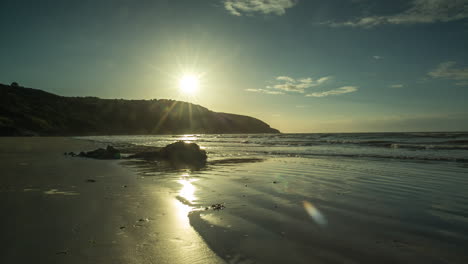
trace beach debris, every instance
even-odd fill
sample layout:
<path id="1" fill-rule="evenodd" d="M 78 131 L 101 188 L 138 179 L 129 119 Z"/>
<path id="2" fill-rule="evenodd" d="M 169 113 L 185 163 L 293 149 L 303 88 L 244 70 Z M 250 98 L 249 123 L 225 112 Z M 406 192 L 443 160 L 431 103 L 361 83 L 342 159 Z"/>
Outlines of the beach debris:
<path id="1" fill-rule="evenodd" d="M 86 182 L 93 183 L 95 183 L 97 181 L 93 179 L 87 179 Z"/>
<path id="2" fill-rule="evenodd" d="M 61 251 L 56 252 L 56 255 L 66 255 L 70 252 L 68 251 L 70 250 L 66 249 Z"/>
<path id="3" fill-rule="evenodd" d="M 121 155 L 119 150 L 109 145 L 106 149 L 100 148 L 97 149 L 92 151 L 86 152 L 82 152 L 77 156 L 84 157 L 98 159 L 120 159 Z"/>
<path id="4" fill-rule="evenodd" d="M 119 229 L 123 230 L 123 229 L 127 228 L 124 226 L 120 226 Z"/>
<path id="5" fill-rule="evenodd" d="M 327 221 L 324 215 L 311 203 L 307 201 L 303 201 L 303 204 L 304 208 L 314 221 L 321 226 L 323 226 L 327 225 Z"/>
<path id="6" fill-rule="evenodd" d="M 218 203 L 216 204 L 212 204 L 211 207 L 213 210 L 221 210 L 225 209 L 225 206 L 222 204 Z"/>
<path id="7" fill-rule="evenodd" d="M 63 195 L 68 196 L 79 195 L 79 193 L 72 191 L 60 191 L 57 189 L 51 189 L 47 191 L 42 192 L 47 195 Z"/>

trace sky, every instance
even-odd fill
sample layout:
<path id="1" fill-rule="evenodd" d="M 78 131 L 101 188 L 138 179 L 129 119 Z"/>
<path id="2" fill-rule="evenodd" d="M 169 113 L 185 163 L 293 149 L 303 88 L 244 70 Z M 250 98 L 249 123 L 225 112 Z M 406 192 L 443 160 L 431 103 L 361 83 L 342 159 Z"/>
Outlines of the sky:
<path id="1" fill-rule="evenodd" d="M 8 84 L 16 80 L 22 86 L 36 88 L 66 96 L 95 96 L 103 98 L 144 99 L 175 99 L 199 104 L 214 111 L 249 115 L 260 119 L 283 132 L 379 132 L 410 131 L 468 131 L 468 0 L 264 0 L 80 0 L 40 1 L 2 0 L 0 7 L 0 83 Z M 197 76 L 200 82 L 197 92 L 190 94 L 180 91 L 180 80 L 187 75 Z"/>

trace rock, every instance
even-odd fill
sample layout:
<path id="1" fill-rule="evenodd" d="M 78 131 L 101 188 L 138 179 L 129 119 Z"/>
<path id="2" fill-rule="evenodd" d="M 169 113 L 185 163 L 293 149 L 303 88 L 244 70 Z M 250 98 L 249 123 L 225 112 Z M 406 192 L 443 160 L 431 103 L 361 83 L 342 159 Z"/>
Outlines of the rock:
<path id="1" fill-rule="evenodd" d="M 97 181 L 93 179 L 87 179 L 86 182 L 93 183 Z"/>
<path id="2" fill-rule="evenodd" d="M 152 160 L 156 160 L 161 158 L 160 156 L 160 152 L 158 151 L 150 151 L 146 152 L 140 152 L 129 156 L 128 158 L 134 159 L 132 158 L 139 159 Z"/>
<path id="3" fill-rule="evenodd" d="M 100 159 L 120 159 L 121 155 L 120 156 L 120 151 L 111 146 L 107 146 L 107 148 L 105 149 L 101 148 L 91 151 L 84 153 L 86 152 L 80 152 L 79 156 L 91 158 Z"/>
<path id="4" fill-rule="evenodd" d="M 207 159 L 206 150 L 201 150 L 199 146 L 195 143 L 188 143 L 181 141 L 179 141 L 168 145 L 160 150 L 160 158 L 170 161 L 173 165 L 183 164 L 201 166 L 205 165 Z"/>
<path id="5" fill-rule="evenodd" d="M 148 147 L 141 149 L 142 151 L 129 156 L 126 158 L 133 159 L 139 159 L 163 161 L 169 162 L 172 166 L 180 168 L 181 167 L 200 168 L 206 165 L 207 156 L 206 151 L 201 149 L 196 143 L 187 143 L 182 141 L 178 141 L 160 149 L 153 147 Z M 98 159 L 121 159 L 121 151 L 109 145 L 106 149 L 101 148 L 87 152 L 81 152 L 76 156 Z M 128 150 L 122 149 L 123 153 L 127 153 Z"/>

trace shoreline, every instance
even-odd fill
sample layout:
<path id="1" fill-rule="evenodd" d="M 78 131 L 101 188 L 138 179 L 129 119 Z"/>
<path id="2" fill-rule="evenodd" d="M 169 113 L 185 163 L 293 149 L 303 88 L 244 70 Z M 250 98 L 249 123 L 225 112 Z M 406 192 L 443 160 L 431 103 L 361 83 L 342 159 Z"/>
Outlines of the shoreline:
<path id="1" fill-rule="evenodd" d="M 63 152 L 91 150 L 105 145 L 99 143 L 70 138 L 34 138 L 0 138 L 0 167 L 2 171 L 0 195 L 0 205 L 6 216 L 1 218 L 0 225 L 6 228 L 0 239 L 2 248 L 0 262 L 5 263 L 158 263 L 202 263 L 224 263 L 219 257 L 209 249 L 195 230 L 190 226 L 188 217 L 181 214 L 181 208 L 173 194 L 178 187 L 171 179 L 159 179 L 155 185 L 155 179 L 139 175 L 136 169 L 120 164 L 121 161 L 84 159 L 64 156 Z"/>
<path id="2" fill-rule="evenodd" d="M 464 217 L 467 198 L 462 195 L 466 183 L 466 168 L 455 163 L 403 162 L 399 161 L 320 157 L 315 158 L 251 155 L 242 156 L 242 148 L 221 156 L 227 149 L 220 146 L 214 160 L 208 160 L 208 167 L 200 170 L 166 170 L 156 163 L 134 160 L 98 160 L 63 156 L 64 152 L 93 150 L 108 144 L 95 141 L 67 138 L 0 139 L 0 166 L 7 174 L 1 179 L 0 198 L 1 209 L 14 216 L 0 220 L 3 226 L 13 226 L 1 240 L 5 252 L 0 259 L 4 263 L 31 262 L 36 259 L 49 263 L 81 263 L 89 261 L 103 263 L 353 263 L 466 263 L 463 245 L 468 244 L 468 222 Z M 322 215 L 320 221 L 307 211 L 306 202 Z"/>

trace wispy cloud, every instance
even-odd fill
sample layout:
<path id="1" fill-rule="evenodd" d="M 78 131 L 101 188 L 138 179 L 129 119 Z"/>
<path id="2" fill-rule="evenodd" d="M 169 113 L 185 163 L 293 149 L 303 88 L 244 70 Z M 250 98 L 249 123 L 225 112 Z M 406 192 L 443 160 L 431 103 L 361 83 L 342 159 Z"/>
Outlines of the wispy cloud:
<path id="1" fill-rule="evenodd" d="M 456 62 L 452 61 L 447 61 L 449 62 L 440 63 L 436 69 L 428 73 L 428 75 L 434 78 L 441 78 L 455 80 L 468 80 L 468 68 L 455 68 Z"/>
<path id="2" fill-rule="evenodd" d="M 375 60 L 381 60 L 384 58 L 381 56 L 376 55 L 372 56 Z"/>
<path id="3" fill-rule="evenodd" d="M 405 86 L 402 84 L 394 84 L 389 86 L 391 88 L 402 88 Z"/>
<path id="4" fill-rule="evenodd" d="M 391 15 L 381 16 L 371 16 L 363 17 L 353 20 L 342 22 L 330 22 L 324 23 L 334 27 L 346 26 L 351 27 L 362 27 L 369 28 L 385 24 L 415 24 L 443 22 L 449 22 L 468 18 L 468 0 L 412 0 L 410 6 L 410 7 L 403 12 Z"/>
<path id="5" fill-rule="evenodd" d="M 296 79 L 286 76 L 278 76 L 276 78 L 277 84 L 266 86 L 267 89 L 274 90 L 279 90 L 283 91 L 300 93 L 304 93 L 306 88 L 314 87 L 318 86 L 330 80 L 332 76 L 327 76 L 316 79 L 310 78 L 311 77 L 305 78 Z"/>
<path id="6" fill-rule="evenodd" d="M 284 94 L 284 92 L 271 90 L 263 89 L 245 89 L 245 91 L 252 92 L 262 93 L 276 95 Z"/>
<path id="7" fill-rule="evenodd" d="M 331 95 L 338 95 L 355 92 L 358 90 L 358 87 L 352 86 L 345 86 L 343 87 L 327 91 L 320 92 L 316 92 L 309 94 L 308 94 L 305 96 L 312 97 L 323 97 Z"/>
<path id="8" fill-rule="evenodd" d="M 270 14 L 274 14 L 279 16 L 284 15 L 287 9 L 292 7 L 297 4 L 297 0 L 224 0 L 224 5 L 225 9 L 229 11 L 233 15 L 238 16 L 247 15 L 251 15 L 255 13 Z"/>
<path id="9" fill-rule="evenodd" d="M 308 97 L 323 97 L 331 95 L 337 95 L 355 92 L 359 88 L 355 86 L 345 86 L 335 89 L 324 91 L 309 93 L 305 94 L 307 89 L 313 87 L 318 87 L 327 82 L 333 77 L 329 76 L 325 76 L 320 78 L 313 78 L 309 77 L 305 78 L 300 78 L 296 79 L 288 76 L 279 76 L 275 78 L 274 82 L 278 82 L 275 84 L 269 85 L 264 88 L 256 89 L 245 89 L 245 91 L 275 95 L 287 94 L 288 93 L 304 94 Z M 297 108 L 302 108 L 307 106 L 302 105 L 298 105 Z"/>

